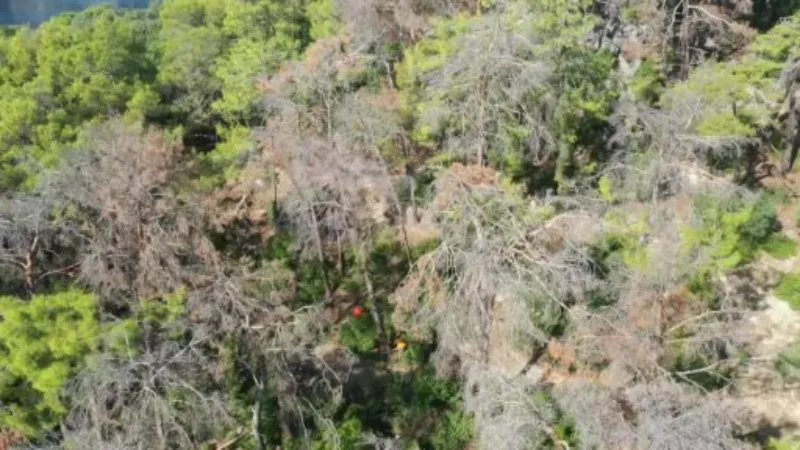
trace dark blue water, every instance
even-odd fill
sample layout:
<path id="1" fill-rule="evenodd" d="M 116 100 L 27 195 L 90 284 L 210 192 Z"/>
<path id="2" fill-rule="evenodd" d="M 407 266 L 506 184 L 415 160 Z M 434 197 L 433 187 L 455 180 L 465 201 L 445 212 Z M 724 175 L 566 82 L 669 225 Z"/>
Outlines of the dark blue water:
<path id="1" fill-rule="evenodd" d="M 0 0 L 0 25 L 21 24 L 37 25 L 58 14 L 70 11 L 78 11 L 96 5 L 105 4 L 127 8 L 140 8 L 147 7 L 152 0 Z"/>

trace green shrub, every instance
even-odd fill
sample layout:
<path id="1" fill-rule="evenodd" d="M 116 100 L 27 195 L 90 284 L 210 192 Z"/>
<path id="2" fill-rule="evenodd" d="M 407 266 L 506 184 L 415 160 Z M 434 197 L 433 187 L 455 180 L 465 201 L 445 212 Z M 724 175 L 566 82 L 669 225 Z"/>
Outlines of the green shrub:
<path id="1" fill-rule="evenodd" d="M 412 259 L 417 260 L 421 257 L 435 250 L 439 247 L 440 243 L 440 239 L 436 236 L 435 238 L 427 239 L 420 242 L 411 246 L 411 253 Z"/>
<path id="2" fill-rule="evenodd" d="M 766 449 L 769 450 L 800 450 L 800 440 L 797 440 L 797 438 L 783 438 L 779 439 L 771 438 L 767 444 Z"/>
<path id="3" fill-rule="evenodd" d="M 613 182 L 609 177 L 604 175 L 600 179 L 598 183 L 598 190 L 603 200 L 610 203 L 614 203 L 615 197 L 613 191 Z"/>
<path id="4" fill-rule="evenodd" d="M 176 321 L 181 315 L 185 313 L 186 287 L 181 287 L 173 292 L 153 299 L 142 300 L 138 313 L 139 320 L 154 323 L 167 323 Z"/>
<path id="5" fill-rule="evenodd" d="M 361 318 L 350 320 L 343 325 L 339 332 L 339 340 L 357 354 L 364 354 L 374 352 L 378 339 L 378 334 L 377 329 L 370 315 L 365 313 Z"/>
<path id="6" fill-rule="evenodd" d="M 657 104 L 664 90 L 664 80 L 660 68 L 654 63 L 650 61 L 644 61 L 637 71 L 631 83 L 631 89 L 636 98 L 652 105 Z"/>
<path id="7" fill-rule="evenodd" d="M 782 300 L 786 301 L 793 309 L 800 310 L 800 274 L 785 274 L 782 278 L 775 290 L 775 295 Z"/>
<path id="8" fill-rule="evenodd" d="M 638 22 L 640 18 L 641 14 L 640 9 L 635 6 L 629 6 L 622 9 L 622 15 L 623 19 L 627 22 Z"/>
<path id="9" fill-rule="evenodd" d="M 695 202 L 695 213 L 702 224 L 685 228 L 682 232 L 683 243 L 688 251 L 699 248 L 707 249 L 712 258 L 705 270 L 725 270 L 737 267 L 752 260 L 758 250 L 780 227 L 774 205 L 762 198 L 750 203 L 738 198 L 721 200 L 709 197 L 698 197 Z"/>
<path id="10" fill-rule="evenodd" d="M 772 256 L 778 259 L 787 259 L 796 255 L 797 251 L 797 245 L 792 239 L 782 234 L 774 234 L 761 245 L 761 249 Z"/>
<path id="11" fill-rule="evenodd" d="M 313 442 L 312 446 L 313 450 L 323 450 L 335 448 L 348 449 L 353 449 L 366 448 L 363 444 L 363 426 L 361 421 L 356 417 L 349 417 L 334 428 L 327 428 L 322 431 L 322 436 Z"/>
<path id="12" fill-rule="evenodd" d="M 423 366 L 428 360 L 430 355 L 434 349 L 435 346 L 423 342 L 413 341 L 408 341 L 408 345 L 402 356 L 403 360 L 408 364 L 412 366 Z"/>
<path id="13" fill-rule="evenodd" d="M 447 408 L 460 405 L 461 401 L 461 387 L 456 381 L 437 377 L 432 369 L 428 367 L 410 375 L 396 374 L 388 393 L 393 403 L 399 404 L 404 413 L 412 413 L 428 409 L 434 409 Z"/>
<path id="14" fill-rule="evenodd" d="M 456 410 L 447 412 L 437 421 L 437 425 L 430 439 L 430 447 L 437 450 L 463 450 L 473 437 L 473 424 L 471 418 L 462 411 Z"/>
<path id="15" fill-rule="evenodd" d="M 185 313 L 186 287 L 181 287 L 170 293 L 148 299 L 142 299 L 130 316 L 122 320 L 103 324 L 102 341 L 105 350 L 129 356 L 139 353 L 143 348 L 143 342 L 148 339 L 154 339 L 156 335 L 169 340 L 179 341 L 188 335 L 186 323 L 180 320 Z"/>
<path id="16" fill-rule="evenodd" d="M 430 368 L 426 368 L 409 374 L 395 374 L 387 392 L 387 405 L 397 405 L 397 409 L 392 413 L 393 429 L 403 438 L 417 441 L 421 448 L 429 449 L 458 450 L 463 449 L 473 437 L 471 418 L 464 412 L 460 384 L 455 380 L 438 378 Z"/>
<path id="17" fill-rule="evenodd" d="M 780 353 L 775 363 L 776 368 L 781 375 L 786 379 L 791 380 L 796 380 L 800 379 L 800 343 L 796 343 Z"/>
<path id="18" fill-rule="evenodd" d="M 595 311 L 604 309 L 616 303 L 617 299 L 617 292 L 613 289 L 604 286 L 602 287 L 589 289 L 586 294 L 586 303 L 589 308 Z"/>
<path id="19" fill-rule="evenodd" d="M 689 291 L 700 299 L 709 302 L 713 301 L 716 296 L 715 287 L 711 271 L 705 270 L 698 272 L 691 277 L 687 283 L 687 287 Z"/>
<path id="20" fill-rule="evenodd" d="M 724 388 L 728 385 L 732 371 L 729 367 L 717 366 L 713 369 L 707 370 L 698 370 L 709 366 L 713 362 L 716 355 L 716 349 L 707 349 L 708 354 L 701 354 L 687 353 L 685 349 L 678 346 L 673 348 L 672 362 L 668 365 L 673 373 L 686 372 L 688 373 L 677 378 L 679 381 L 686 382 L 697 386 L 701 386 L 707 390 L 716 390 Z"/>
<path id="21" fill-rule="evenodd" d="M 764 243 L 774 232 L 780 229 L 780 224 L 777 217 L 777 213 L 773 203 L 762 197 L 758 199 L 752 207 L 748 219 L 739 227 L 742 237 L 749 242 L 756 244 Z"/>
<path id="22" fill-rule="evenodd" d="M 600 239 L 597 243 L 590 247 L 589 253 L 593 271 L 600 278 L 604 279 L 610 274 L 612 267 L 623 264 L 623 253 L 629 244 L 629 240 L 622 236 L 617 234 L 608 234 Z"/>
<path id="23" fill-rule="evenodd" d="M 792 202 L 792 192 L 785 188 L 764 188 L 763 192 L 762 197 L 763 198 L 774 204 L 786 205 L 790 205 Z"/>

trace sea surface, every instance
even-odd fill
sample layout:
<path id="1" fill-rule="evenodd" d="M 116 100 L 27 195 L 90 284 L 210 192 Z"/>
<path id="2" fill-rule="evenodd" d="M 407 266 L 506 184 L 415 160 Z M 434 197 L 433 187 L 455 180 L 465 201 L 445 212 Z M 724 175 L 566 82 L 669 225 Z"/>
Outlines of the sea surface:
<path id="1" fill-rule="evenodd" d="M 0 0 L 0 25 L 26 24 L 35 26 L 60 13 L 71 11 L 79 11 L 95 5 L 106 4 L 126 8 L 143 8 L 148 6 L 152 0 Z"/>

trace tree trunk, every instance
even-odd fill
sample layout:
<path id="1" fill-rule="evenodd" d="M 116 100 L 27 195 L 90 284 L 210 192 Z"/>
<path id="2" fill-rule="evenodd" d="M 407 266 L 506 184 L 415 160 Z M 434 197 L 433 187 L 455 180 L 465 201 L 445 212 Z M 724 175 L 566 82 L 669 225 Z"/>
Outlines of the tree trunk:
<path id="1" fill-rule="evenodd" d="M 663 29 L 668 38 L 663 41 L 667 44 L 664 53 L 664 61 L 669 61 L 671 55 L 674 59 L 675 63 L 671 68 L 669 64 L 664 67 L 668 75 L 675 75 L 681 78 L 685 77 L 687 67 L 686 60 L 686 40 L 683 34 L 683 28 L 686 10 L 685 2 L 682 0 L 661 0 L 658 8 L 664 12 L 664 20 Z M 668 54 L 670 51 L 672 55 Z"/>
<path id="2" fill-rule="evenodd" d="M 257 450 L 265 450 L 265 446 L 263 440 L 263 438 L 260 432 L 260 419 L 261 401 L 261 397 L 263 394 L 263 389 L 259 386 L 258 395 L 258 399 L 252 408 L 253 410 L 251 429 L 256 446 Z"/>
<path id="3" fill-rule="evenodd" d="M 783 155 L 781 166 L 781 171 L 782 175 L 786 175 L 791 171 L 797 155 L 798 148 L 800 148 L 800 111 L 798 111 L 799 106 L 797 101 L 798 91 L 795 85 L 790 95 L 786 128 L 787 129 L 786 138 L 789 144 Z"/>
<path id="4" fill-rule="evenodd" d="M 364 247 L 360 245 L 358 258 L 360 267 L 367 291 L 367 302 L 370 307 L 371 314 L 377 328 L 380 342 L 380 354 L 384 357 L 388 358 L 390 351 L 390 347 L 382 312 L 382 308 L 375 297 L 374 286 L 368 270 L 367 262 L 368 254 L 364 251 Z M 353 236 L 353 242 L 358 242 L 358 236 Z"/>
<path id="5" fill-rule="evenodd" d="M 306 198 L 299 184 L 291 173 L 287 171 L 291 181 L 304 203 L 309 208 L 309 216 L 312 223 L 313 233 L 317 255 L 321 268 L 326 291 L 326 299 L 329 299 L 332 294 L 332 286 L 326 264 L 325 265 L 324 251 L 322 245 L 322 238 L 320 234 L 319 226 L 313 204 Z"/>

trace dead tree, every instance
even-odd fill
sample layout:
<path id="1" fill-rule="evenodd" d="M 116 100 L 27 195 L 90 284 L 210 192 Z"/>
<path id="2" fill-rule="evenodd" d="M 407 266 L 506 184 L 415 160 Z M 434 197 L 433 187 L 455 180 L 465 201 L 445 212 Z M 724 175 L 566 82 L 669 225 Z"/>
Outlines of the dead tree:
<path id="1" fill-rule="evenodd" d="M 800 63 L 793 61 L 785 71 L 782 77 L 785 88 L 786 88 L 782 104 L 782 108 L 778 114 L 777 118 L 780 123 L 784 124 L 786 145 L 781 162 L 781 172 L 784 176 L 791 171 L 797 156 L 797 152 L 800 145 Z"/>
<path id="2" fill-rule="evenodd" d="M 49 281 L 75 278 L 79 269 L 79 252 L 87 243 L 76 224 L 63 220 L 57 219 L 59 205 L 46 196 L 30 195 L 22 195 L 0 201 L 0 268 L 4 273 L 5 293 L 25 296 L 32 295 L 40 288 L 46 288 Z"/>

